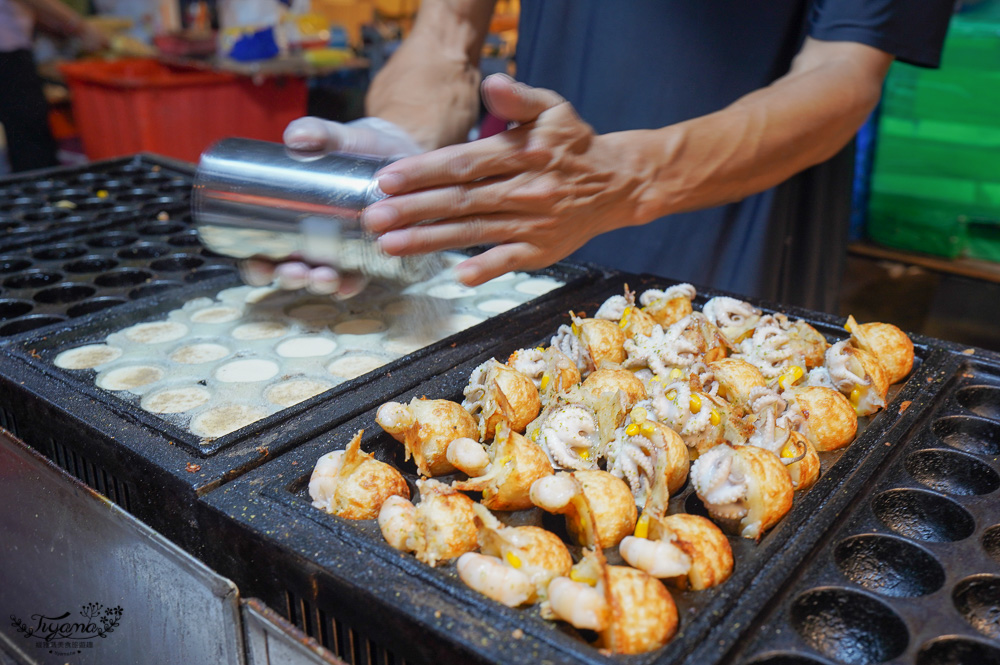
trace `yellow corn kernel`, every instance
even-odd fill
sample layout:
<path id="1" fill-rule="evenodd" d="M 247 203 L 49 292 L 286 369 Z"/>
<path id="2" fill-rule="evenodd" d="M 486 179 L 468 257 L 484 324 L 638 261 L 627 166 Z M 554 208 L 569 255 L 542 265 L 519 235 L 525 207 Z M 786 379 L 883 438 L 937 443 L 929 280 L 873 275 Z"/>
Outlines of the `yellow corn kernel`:
<path id="1" fill-rule="evenodd" d="M 536 428 L 530 433 L 530 437 L 532 441 L 537 441 L 538 438 L 540 433 L 540 428 Z"/>
<path id="2" fill-rule="evenodd" d="M 591 457 L 591 451 L 588 449 L 584 449 L 579 453 L 579 457 L 584 460 L 589 461 Z"/>
<path id="3" fill-rule="evenodd" d="M 535 347 L 535 350 L 539 352 L 544 352 L 545 350 L 545 348 L 541 346 L 537 346 L 539 347 Z"/>
<path id="4" fill-rule="evenodd" d="M 641 407 L 635 407 L 631 413 L 631 417 L 634 422 L 643 422 L 648 418 L 648 414 L 645 408 Z"/>
<path id="5" fill-rule="evenodd" d="M 626 428 L 626 436 L 634 436 L 638 434 L 640 430 L 638 423 L 630 423 Z"/>
<path id="6" fill-rule="evenodd" d="M 691 413 L 696 414 L 700 412 L 702 405 L 701 399 L 697 394 L 692 394 L 689 402 L 689 406 Z"/>
<path id="7" fill-rule="evenodd" d="M 849 399 L 854 408 L 856 413 L 860 415 L 861 408 L 860 404 L 867 393 L 868 389 L 867 387 L 856 387 L 850 392 Z"/>
<path id="8" fill-rule="evenodd" d="M 494 463 L 498 464 L 500 466 L 505 466 L 509 464 L 509 463 L 513 461 L 513 457 L 508 455 L 501 458 Z"/>
<path id="9" fill-rule="evenodd" d="M 676 390 L 671 390 L 664 395 L 667 399 L 672 401 L 676 399 L 677 395 L 677 394 Z"/>
<path id="10" fill-rule="evenodd" d="M 626 307 L 623 312 L 623 314 L 619 322 L 619 327 L 623 329 L 628 325 L 630 312 L 630 308 Z"/>
<path id="11" fill-rule="evenodd" d="M 680 368 L 675 368 L 671 370 L 669 375 L 670 379 L 675 380 L 680 378 L 683 376 L 683 372 Z"/>
<path id="12" fill-rule="evenodd" d="M 541 379 L 540 386 L 542 390 L 545 390 L 550 382 L 551 378 L 547 372 L 543 374 Z"/>
<path id="13" fill-rule="evenodd" d="M 658 376 L 654 375 L 650 380 L 652 382 L 662 383 L 662 379 Z"/>
<path id="14" fill-rule="evenodd" d="M 579 572 L 576 568 L 572 568 L 569 576 L 572 581 L 586 584 L 590 586 L 596 586 L 597 580 L 589 577 Z"/>
<path id="15" fill-rule="evenodd" d="M 655 426 L 648 422 L 645 422 L 640 425 L 640 431 L 644 436 L 648 437 L 652 436 L 655 432 Z"/>
<path id="16" fill-rule="evenodd" d="M 781 452 L 780 457 L 784 459 L 788 459 L 795 456 L 795 451 L 792 445 L 787 445 L 782 448 Z"/>
<path id="17" fill-rule="evenodd" d="M 99 198 L 107 198 L 109 195 L 108 191 L 103 189 L 96 192 L 96 196 Z"/>
<path id="18" fill-rule="evenodd" d="M 712 409 L 710 415 L 710 423 L 714 426 L 718 426 L 721 422 L 721 415 L 716 409 Z"/>
<path id="19" fill-rule="evenodd" d="M 779 378 L 778 383 L 781 390 L 787 390 L 804 376 L 804 371 L 802 367 L 795 365 L 797 366 L 792 366 Z"/>
<path id="20" fill-rule="evenodd" d="M 634 537 L 646 539 L 648 538 L 649 524 L 649 519 L 648 515 L 641 515 L 637 521 L 634 533 Z"/>
<path id="21" fill-rule="evenodd" d="M 522 563 L 519 557 L 511 551 L 507 551 L 505 557 L 510 566 L 516 569 L 521 569 Z"/>

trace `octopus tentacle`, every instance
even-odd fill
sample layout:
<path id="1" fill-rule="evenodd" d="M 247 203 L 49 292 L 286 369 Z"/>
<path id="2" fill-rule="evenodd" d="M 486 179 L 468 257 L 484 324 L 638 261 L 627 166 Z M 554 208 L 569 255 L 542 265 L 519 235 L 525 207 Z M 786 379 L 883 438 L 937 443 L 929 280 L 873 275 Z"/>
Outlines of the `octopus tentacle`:
<path id="1" fill-rule="evenodd" d="M 550 345 L 555 347 L 572 360 L 579 367 L 586 367 L 586 362 L 585 353 L 580 340 L 578 336 L 574 334 L 571 326 L 563 324 L 558 327 L 556 334 L 551 338 Z"/>
<path id="2" fill-rule="evenodd" d="M 598 309 L 593 318 L 610 320 L 616 322 L 620 320 L 629 304 L 628 297 L 621 295 L 616 295 L 608 298 Z"/>
<path id="3" fill-rule="evenodd" d="M 597 455 L 590 454 L 597 444 L 598 425 L 596 417 L 584 407 L 577 405 L 565 405 L 556 409 L 546 417 L 539 429 L 538 443 L 547 454 L 554 465 L 561 468 L 579 470 L 597 468 Z"/>
<path id="4" fill-rule="evenodd" d="M 761 315 L 761 311 L 749 303 L 738 299 L 724 296 L 718 296 L 707 301 L 702 311 L 711 322 L 721 328 L 738 327 L 744 325 L 748 320 Z"/>
<path id="5" fill-rule="evenodd" d="M 687 368 L 695 363 L 699 349 L 696 344 L 682 336 L 690 320 L 688 315 L 665 330 L 659 324 L 653 328 L 652 334 L 638 337 L 638 339 L 626 340 L 625 348 L 627 355 L 625 367 L 647 367 L 657 375 L 665 378 L 673 368 Z"/>
<path id="6" fill-rule="evenodd" d="M 851 390 L 855 386 L 870 385 L 871 382 L 851 371 L 848 366 L 852 356 L 846 351 L 850 340 L 844 340 L 833 345 L 826 351 L 826 365 L 831 381 L 839 391 Z"/>
<path id="7" fill-rule="evenodd" d="M 745 478 L 733 469 L 733 449 L 723 444 L 708 450 L 692 464 L 690 478 L 697 493 L 710 508 L 712 514 L 725 519 L 738 519 L 747 514 L 747 508 L 741 502 L 746 498 L 748 489 Z"/>
<path id="8" fill-rule="evenodd" d="M 509 363 L 512 368 L 531 379 L 534 383 L 536 388 L 540 388 L 542 377 L 546 368 L 544 357 L 544 350 L 540 348 L 526 348 L 517 350 L 512 355 Z"/>

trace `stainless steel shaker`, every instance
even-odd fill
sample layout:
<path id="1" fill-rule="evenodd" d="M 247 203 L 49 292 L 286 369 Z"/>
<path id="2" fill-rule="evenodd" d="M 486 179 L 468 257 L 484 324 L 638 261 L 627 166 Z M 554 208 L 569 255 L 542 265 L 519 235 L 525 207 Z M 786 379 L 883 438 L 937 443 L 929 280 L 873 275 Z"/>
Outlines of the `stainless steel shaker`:
<path id="1" fill-rule="evenodd" d="M 293 151 L 280 144 L 241 138 L 228 138 L 213 144 L 200 158 L 192 194 L 193 219 L 203 244 L 214 252 L 239 258 L 258 256 L 278 261 L 296 255 L 308 263 L 329 265 L 340 271 L 356 271 L 372 277 L 407 283 L 425 280 L 445 267 L 442 257 L 436 254 L 394 258 L 380 250 L 374 236 L 363 231 L 359 220 L 366 206 L 385 197 L 373 176 L 389 159 L 342 153 L 304 153 Z"/>

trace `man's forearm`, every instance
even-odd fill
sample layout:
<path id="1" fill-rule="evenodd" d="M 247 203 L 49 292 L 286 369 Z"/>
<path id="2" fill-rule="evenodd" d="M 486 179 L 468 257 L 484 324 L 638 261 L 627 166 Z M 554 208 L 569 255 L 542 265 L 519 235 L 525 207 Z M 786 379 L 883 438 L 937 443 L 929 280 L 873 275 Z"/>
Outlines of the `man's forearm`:
<path id="1" fill-rule="evenodd" d="M 651 132 L 656 137 L 638 137 L 636 143 L 646 145 L 644 163 L 651 164 L 648 183 L 640 198 L 639 223 L 672 213 L 709 207 L 738 200 L 782 182 L 796 173 L 835 155 L 854 135 L 879 100 L 882 82 L 893 57 L 861 44 L 808 41 L 788 73 L 771 85 L 748 95 L 719 112 Z"/>
<path id="2" fill-rule="evenodd" d="M 412 32 L 375 78 L 365 101 L 368 115 L 381 117 L 403 127 L 423 148 L 430 149 L 464 141 L 479 113 L 479 56 L 487 31 L 495 0 L 424 0 Z"/>
<path id="3" fill-rule="evenodd" d="M 34 13 L 36 20 L 45 29 L 60 35 L 71 36 L 78 34 L 84 28 L 85 22 L 82 16 L 69 7 L 58 0 L 15 0 L 29 9 Z"/>

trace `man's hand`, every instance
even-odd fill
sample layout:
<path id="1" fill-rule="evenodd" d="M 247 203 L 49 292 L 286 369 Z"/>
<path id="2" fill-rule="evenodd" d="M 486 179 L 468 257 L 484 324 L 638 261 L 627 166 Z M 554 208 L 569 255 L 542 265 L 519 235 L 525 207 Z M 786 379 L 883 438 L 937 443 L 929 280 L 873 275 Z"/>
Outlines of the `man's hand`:
<path id="1" fill-rule="evenodd" d="M 387 254 L 404 255 L 488 244 L 496 246 L 456 267 L 459 280 L 475 286 L 511 270 L 540 268 L 564 258 L 598 234 L 614 228 L 648 222 L 643 203 L 645 184 L 653 177 L 644 164 L 638 141 L 644 132 L 624 132 L 600 136 L 577 116 L 571 105 L 554 92 L 517 83 L 505 75 L 494 75 L 483 81 L 483 100 L 494 114 L 519 126 L 493 137 L 402 159 L 382 169 L 378 176 L 380 187 L 391 197 L 370 206 L 361 219 L 367 230 L 381 235 L 379 242 Z"/>
<path id="2" fill-rule="evenodd" d="M 347 299 L 360 293 L 367 284 L 367 279 L 356 273 L 341 274 L 327 266 L 312 266 L 299 261 L 290 261 L 275 263 L 260 259 L 248 259 L 241 262 L 240 267 L 241 276 L 246 283 L 252 286 L 264 286 L 276 281 L 280 288 L 290 290 L 305 289 L 317 295 L 332 295 L 340 299 Z"/>
<path id="3" fill-rule="evenodd" d="M 305 116 L 290 123 L 284 133 L 284 144 L 295 150 L 314 152 L 344 152 L 380 156 L 391 158 L 420 153 L 421 149 L 404 130 L 390 122 L 377 118 L 366 118 L 344 124 Z M 312 266 L 292 257 L 289 261 L 277 263 L 261 259 L 250 259 L 241 263 L 241 275 L 248 284 L 260 286 L 276 281 L 280 288 L 291 290 L 305 289 L 314 294 L 334 296 L 345 300 L 361 292 L 367 283 L 367 279 L 356 273 L 340 274 L 330 266 Z"/>
<path id="4" fill-rule="evenodd" d="M 293 121 L 287 127 L 283 135 L 284 143 L 290 148 L 303 151 L 340 152 L 396 158 L 417 154 L 423 151 L 404 130 L 393 123 L 374 117 L 364 118 L 346 123 L 335 122 L 313 117 L 304 117 Z"/>

